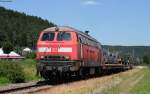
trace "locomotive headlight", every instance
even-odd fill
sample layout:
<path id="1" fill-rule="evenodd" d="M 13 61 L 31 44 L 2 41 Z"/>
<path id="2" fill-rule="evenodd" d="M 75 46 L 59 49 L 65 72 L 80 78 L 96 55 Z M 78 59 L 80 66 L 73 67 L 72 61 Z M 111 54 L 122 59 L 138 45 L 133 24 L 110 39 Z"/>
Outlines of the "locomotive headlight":
<path id="1" fill-rule="evenodd" d="M 65 59 L 69 59 L 70 57 L 69 56 L 65 56 Z"/>
<path id="2" fill-rule="evenodd" d="M 41 59 L 45 58 L 43 57 L 45 56 L 40 56 Z"/>

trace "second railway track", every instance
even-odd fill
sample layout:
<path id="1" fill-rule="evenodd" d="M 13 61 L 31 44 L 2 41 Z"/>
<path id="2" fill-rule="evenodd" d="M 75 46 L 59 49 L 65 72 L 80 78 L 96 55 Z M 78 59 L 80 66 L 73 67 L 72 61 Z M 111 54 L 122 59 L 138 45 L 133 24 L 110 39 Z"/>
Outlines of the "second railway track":
<path id="1" fill-rule="evenodd" d="M 21 94 L 28 93 L 40 90 L 50 88 L 53 86 L 51 85 L 49 85 L 45 82 L 33 82 L 29 83 L 24 83 L 13 85 L 2 87 L 0 89 L 0 94 Z"/>

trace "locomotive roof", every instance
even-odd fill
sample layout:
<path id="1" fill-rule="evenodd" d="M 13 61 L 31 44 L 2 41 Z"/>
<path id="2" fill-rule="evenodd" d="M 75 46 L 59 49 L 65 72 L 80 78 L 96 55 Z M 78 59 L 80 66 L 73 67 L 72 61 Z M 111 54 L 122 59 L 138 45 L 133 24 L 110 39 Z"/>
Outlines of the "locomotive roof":
<path id="1" fill-rule="evenodd" d="M 57 27 L 59 31 L 59 32 L 64 31 L 69 31 L 72 32 L 70 31 L 76 32 L 86 37 L 90 38 L 90 39 L 95 41 L 98 42 L 96 39 L 85 33 L 74 28 L 67 26 L 60 26 L 56 27 L 52 27 L 42 30 L 46 32 L 49 31 L 55 32 Z"/>

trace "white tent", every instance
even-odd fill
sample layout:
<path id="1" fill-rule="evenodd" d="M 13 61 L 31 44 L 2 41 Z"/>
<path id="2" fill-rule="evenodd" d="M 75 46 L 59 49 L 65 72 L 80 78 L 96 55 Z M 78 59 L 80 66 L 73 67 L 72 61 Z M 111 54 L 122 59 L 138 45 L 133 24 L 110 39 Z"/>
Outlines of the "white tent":
<path id="1" fill-rule="evenodd" d="M 17 56 L 15 57 L 21 56 L 13 51 L 12 50 L 9 54 L 9 56 Z"/>
<path id="2" fill-rule="evenodd" d="M 20 55 L 16 53 L 13 51 L 12 50 L 9 54 L 5 54 L 2 49 L 1 47 L 0 49 L 0 56 L 3 56 L 1 57 L 6 56 L 7 58 L 7 56 L 20 57 Z"/>
<path id="3" fill-rule="evenodd" d="M 3 51 L 1 47 L 0 50 L 0 55 L 3 54 Z"/>
<path id="4" fill-rule="evenodd" d="M 25 52 L 29 52 L 33 51 L 29 48 L 26 48 L 22 50 Z"/>
<path id="5" fill-rule="evenodd" d="M 1 47 L 0 50 L 0 56 L 6 56 L 8 55 L 4 53 Z"/>

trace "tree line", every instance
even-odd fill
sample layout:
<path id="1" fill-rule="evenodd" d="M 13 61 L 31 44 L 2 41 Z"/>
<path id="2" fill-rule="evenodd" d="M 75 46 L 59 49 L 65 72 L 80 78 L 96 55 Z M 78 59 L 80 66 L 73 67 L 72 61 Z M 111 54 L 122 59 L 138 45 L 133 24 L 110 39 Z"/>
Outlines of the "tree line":
<path id="1" fill-rule="evenodd" d="M 143 57 L 143 63 L 146 64 L 150 64 L 150 54 L 145 54 Z"/>
<path id="2" fill-rule="evenodd" d="M 31 16 L 24 13 L 19 13 L 19 12 L 8 9 L 3 8 L 5 7 L 0 7 L 0 47 L 2 47 L 6 42 L 10 43 L 15 47 L 28 47 L 35 48 L 37 39 L 40 31 L 48 27 L 51 27 L 55 25 L 54 23 L 48 21 L 36 16 Z"/>

